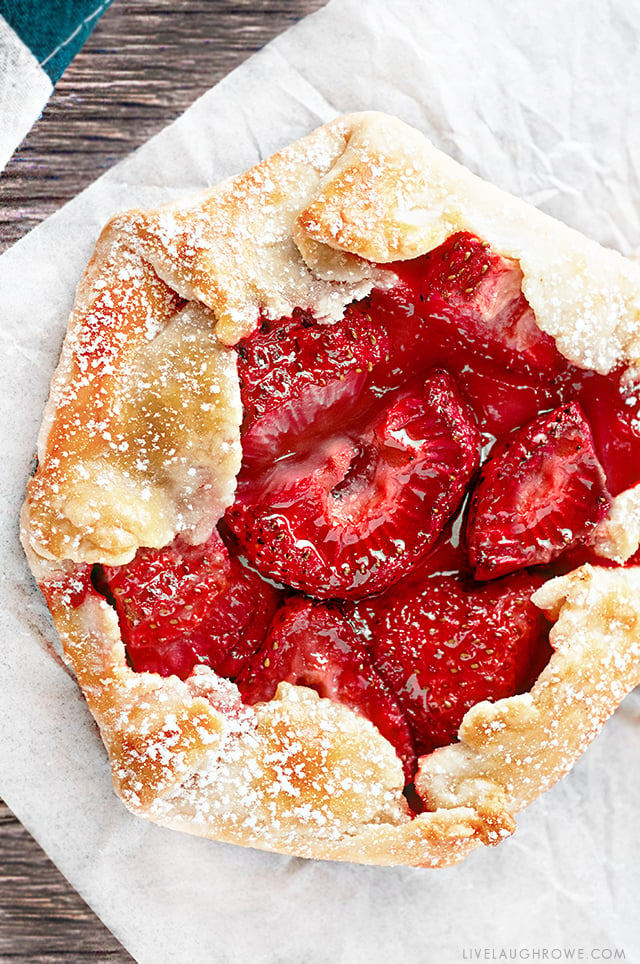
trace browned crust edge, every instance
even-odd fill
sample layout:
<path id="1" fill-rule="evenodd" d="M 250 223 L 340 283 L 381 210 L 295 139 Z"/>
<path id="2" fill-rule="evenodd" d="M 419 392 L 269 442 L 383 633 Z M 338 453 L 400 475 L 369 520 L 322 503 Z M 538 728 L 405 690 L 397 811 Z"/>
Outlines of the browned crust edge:
<path id="1" fill-rule="evenodd" d="M 32 488 L 23 512 L 22 537 L 35 576 L 43 586 L 66 654 L 101 730 L 111 760 L 116 790 L 130 809 L 157 822 L 208 837 L 302 856 L 370 863 L 445 866 L 463 859 L 479 842 L 496 843 L 514 831 L 514 814 L 565 773 L 628 691 L 640 682 L 640 571 L 586 567 L 543 586 L 533 600 L 552 615 L 554 655 L 530 694 L 472 707 L 460 727 L 460 742 L 422 759 L 417 782 L 428 811 L 412 818 L 402 796 L 402 770 L 393 750 L 368 721 L 308 691 L 282 684 L 274 701 L 250 709 L 241 705 L 236 687 L 203 668 L 185 682 L 130 671 L 114 613 L 83 581 L 93 556 L 42 552 L 42 525 L 35 526 Z M 192 201 L 151 212 L 132 212 L 115 218 L 104 232 L 78 292 L 70 329 L 74 339 L 122 266 L 122 251 L 140 274 L 143 294 L 168 305 L 161 285 L 211 312 L 220 344 L 232 344 L 255 327 L 260 310 L 277 317 L 297 306 L 312 308 L 329 322 L 355 297 L 388 280 L 384 270 L 371 266 L 425 253 L 456 230 L 471 230 L 522 265 L 525 289 L 539 324 L 572 362 L 605 372 L 622 363 L 632 371 L 640 357 L 640 274 L 636 266 L 474 177 L 434 149 L 419 133 L 391 118 L 371 113 L 340 118 L 253 169 Z M 51 456 L 49 443 L 73 369 L 72 352 L 63 352 L 40 440 L 40 473 Z M 126 368 L 135 340 L 115 351 L 116 363 Z"/>

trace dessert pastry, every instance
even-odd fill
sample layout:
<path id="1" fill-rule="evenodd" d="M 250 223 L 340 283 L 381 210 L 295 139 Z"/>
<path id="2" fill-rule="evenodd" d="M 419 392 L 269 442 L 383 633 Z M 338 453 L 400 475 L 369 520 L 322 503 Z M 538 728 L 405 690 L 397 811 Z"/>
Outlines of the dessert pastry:
<path id="1" fill-rule="evenodd" d="M 103 232 L 80 286 L 45 414 L 22 520 L 24 547 L 111 759 L 115 788 L 130 809 L 159 823 L 208 837 L 302 856 L 384 864 L 447 865 L 514 832 L 514 815 L 568 770 L 640 675 L 640 269 L 476 177 L 433 148 L 418 132 L 385 115 L 366 113 L 337 119 L 249 171 L 195 198 L 153 211 L 132 211 L 115 217 Z"/>

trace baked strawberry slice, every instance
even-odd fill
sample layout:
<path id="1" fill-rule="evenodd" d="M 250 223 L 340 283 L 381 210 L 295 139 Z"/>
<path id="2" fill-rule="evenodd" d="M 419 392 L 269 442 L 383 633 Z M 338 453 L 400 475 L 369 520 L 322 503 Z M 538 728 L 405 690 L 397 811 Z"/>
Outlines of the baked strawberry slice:
<path id="1" fill-rule="evenodd" d="M 421 304 L 420 313 L 434 316 L 433 325 L 439 317 L 454 325 L 463 337 L 503 358 L 512 368 L 534 370 L 562 368 L 565 364 L 552 338 L 538 328 L 533 312 L 522 291 L 523 274 L 517 262 L 494 253 L 488 244 L 469 233 L 460 232 L 451 236 L 441 245 L 410 266 L 411 280 L 416 287 Z"/>
<path id="2" fill-rule="evenodd" d="M 528 573 L 520 573 L 481 587 L 469 587 L 457 576 L 427 576 L 420 570 L 380 596 L 357 605 L 351 612 L 355 621 L 369 636 L 368 644 L 374 668 L 396 695 L 409 720 L 419 755 L 454 741 L 463 717 L 470 707 L 482 700 L 496 700 L 528 690 L 549 658 L 548 633 L 549 624 L 529 598 L 544 580 Z"/>
<path id="3" fill-rule="evenodd" d="M 610 503 L 604 471 L 595 453 L 591 431 L 579 404 L 573 401 L 539 417 L 503 439 L 490 460 L 484 466 L 470 500 L 465 532 L 469 560 L 475 576 L 479 580 L 492 579 L 528 566 L 547 564 L 568 549 L 589 543 L 595 529 L 606 513 Z"/>
<path id="4" fill-rule="evenodd" d="M 202 648 L 198 649 L 199 662 L 203 658 L 220 675 L 234 680 L 247 661 L 262 644 L 272 619 L 281 603 L 283 594 L 232 555 L 229 560 L 229 587 L 211 601 L 201 627 Z"/>
<path id="5" fill-rule="evenodd" d="M 168 546 L 159 550 L 146 548 L 139 550 L 132 562 L 121 567 L 103 567 L 100 589 L 114 600 L 129 659 L 137 671 L 156 672 L 164 676 L 174 674 L 186 679 L 196 662 L 209 665 L 222 675 L 233 677 L 262 642 L 282 596 L 279 592 L 230 555 L 215 529 L 209 540 L 201 545 L 190 545 L 179 536 Z"/>
<path id="6" fill-rule="evenodd" d="M 416 761 L 412 738 L 406 718 L 397 701 L 372 666 L 366 645 L 335 606 L 296 597 L 287 601 L 279 611 L 263 644 L 238 677 L 237 683 L 244 701 L 251 704 L 272 699 L 280 682 L 311 687 L 321 696 L 344 704 L 373 722 L 382 734 L 395 748 L 404 765 L 407 781 L 413 777 Z"/>
<path id="7" fill-rule="evenodd" d="M 338 434 L 320 440 L 305 459 L 276 461 L 265 473 L 240 482 L 235 504 L 228 510 L 226 518 L 248 560 L 261 574 L 320 598 L 336 597 L 353 598 L 380 592 L 413 568 L 425 556 L 460 503 L 478 463 L 479 437 L 473 414 L 460 395 L 452 378 L 445 371 L 436 371 L 383 398 L 384 408 L 352 434 Z"/>
<path id="8" fill-rule="evenodd" d="M 347 418 L 353 418 L 356 410 L 371 404 L 371 398 L 364 389 L 370 373 L 378 363 L 387 357 L 389 340 L 384 327 L 354 310 L 349 316 L 336 324 L 320 325 L 301 312 L 271 328 L 257 332 L 237 345 L 239 375 L 244 413 L 242 432 L 244 464 L 280 457 L 314 444 L 318 431 L 327 425 L 334 426 Z"/>

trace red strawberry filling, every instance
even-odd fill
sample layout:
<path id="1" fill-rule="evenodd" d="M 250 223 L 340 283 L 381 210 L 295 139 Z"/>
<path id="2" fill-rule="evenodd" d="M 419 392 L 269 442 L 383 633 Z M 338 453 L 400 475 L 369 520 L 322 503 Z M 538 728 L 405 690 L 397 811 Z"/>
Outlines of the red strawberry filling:
<path id="1" fill-rule="evenodd" d="M 469 561 L 476 580 L 492 579 L 526 567 L 547 564 L 567 549 L 588 544 L 597 525 L 605 515 L 610 503 L 603 469 L 595 453 L 590 429 L 578 403 L 574 401 L 539 417 L 503 439 L 483 468 L 480 478 L 471 495 L 466 534 Z"/>
<path id="2" fill-rule="evenodd" d="M 353 418 L 355 410 L 371 403 L 370 373 L 389 354 L 389 337 L 384 327 L 369 319 L 355 314 L 332 326 L 318 326 L 307 314 L 299 313 L 279 326 L 262 330 L 238 345 L 238 368 L 244 411 L 242 435 L 245 470 L 254 463 L 272 462 L 275 450 L 281 459 L 294 452 L 315 447 L 319 435 L 330 425 L 334 430 L 343 422 Z"/>
<path id="3" fill-rule="evenodd" d="M 200 546 L 189 545 L 179 537 L 163 550 L 141 549 L 129 565 L 103 568 L 98 587 L 113 600 L 130 661 L 137 671 L 155 672 L 164 676 L 175 674 L 185 679 L 197 663 L 209 665 L 222 675 L 234 678 L 260 644 L 279 605 L 282 593 L 263 580 L 230 554 L 215 529 L 209 540 Z"/>
<path id="4" fill-rule="evenodd" d="M 473 348 L 487 346 L 494 358 L 519 371 L 529 369 L 535 372 L 562 367 L 562 360 L 552 339 L 537 327 L 534 315 L 521 289 L 523 276 L 518 263 L 493 253 L 488 244 L 468 234 L 461 233 L 452 236 L 442 245 L 414 263 L 418 270 L 413 275 L 409 266 L 411 280 L 422 306 L 421 311 L 434 318 L 441 318 L 446 325 L 453 325 L 459 337 Z"/>
<path id="5" fill-rule="evenodd" d="M 284 682 L 312 687 L 322 696 L 341 702 L 370 719 L 395 747 L 404 764 L 408 780 L 413 775 L 416 760 L 412 734 L 405 715 L 393 693 L 373 667 L 372 658 L 365 641 L 344 618 L 337 607 L 311 601 L 302 597 L 296 597 L 286 602 L 276 615 L 263 644 L 245 666 L 237 682 L 244 701 L 251 704 L 272 699 L 279 683 Z"/>
<path id="6" fill-rule="evenodd" d="M 367 636 L 373 666 L 397 698 L 405 712 L 413 733 L 418 754 L 422 754 L 453 741 L 466 710 L 484 699 L 494 700 L 528 690 L 550 654 L 545 644 L 548 625 L 543 615 L 530 601 L 531 594 L 544 582 L 541 577 L 524 572 L 481 587 L 470 586 L 457 576 L 431 575 L 418 571 L 381 595 L 354 606 L 351 615 Z"/>
<path id="7" fill-rule="evenodd" d="M 263 574 L 318 598 L 361 596 L 379 592 L 407 573 L 427 554 L 449 518 L 458 507 L 478 463 L 479 436 L 472 413 L 448 373 L 437 371 L 384 398 L 384 407 L 365 423 L 341 428 L 340 433 L 318 438 L 315 450 L 298 460 L 280 462 L 240 485 L 235 505 L 228 511 L 226 519 L 251 563 Z"/>
<path id="8" fill-rule="evenodd" d="M 342 321 L 327 327 L 302 312 L 262 328 L 236 348 L 244 412 L 243 459 L 235 502 L 206 544 L 192 547 L 179 537 L 163 550 L 142 549 L 128 566 L 94 570 L 94 582 L 115 606 L 133 668 L 186 677 L 199 662 L 236 681 L 246 703 L 271 699 L 280 681 L 307 686 L 369 718 L 396 748 L 410 782 L 416 755 L 454 740 L 465 711 L 481 699 L 495 700 L 528 689 L 549 656 L 548 623 L 529 599 L 542 580 L 592 558 L 591 538 L 614 496 L 640 481 L 640 399 L 623 387 L 619 372 L 605 377 L 571 366 L 538 327 L 521 289 L 521 268 L 469 234 L 457 234 L 425 257 L 392 266 L 399 278 L 397 286 L 349 306 Z"/>

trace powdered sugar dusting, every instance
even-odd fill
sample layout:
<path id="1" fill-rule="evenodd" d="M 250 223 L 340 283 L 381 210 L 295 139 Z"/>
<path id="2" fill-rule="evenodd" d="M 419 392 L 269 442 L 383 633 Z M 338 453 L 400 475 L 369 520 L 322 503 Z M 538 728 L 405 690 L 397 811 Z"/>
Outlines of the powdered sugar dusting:
<path id="1" fill-rule="evenodd" d="M 241 410 L 234 352 L 217 343 L 208 313 L 194 305 L 180 310 L 175 296 L 139 258 L 124 250 L 107 261 L 106 268 L 117 273 L 123 284 L 99 292 L 86 312 L 77 311 L 64 346 L 62 362 L 54 381 L 41 443 L 39 469 L 29 488 L 30 542 L 35 552 L 43 557 L 118 564 L 130 560 L 139 545 L 162 547 L 181 531 L 196 542 L 205 539 L 233 496 L 241 456 L 239 433 Z"/>
<path id="2" fill-rule="evenodd" d="M 326 250 L 321 263 L 308 254 L 297 227 L 298 216 L 317 191 L 323 177 L 344 148 L 344 126 L 338 123 L 287 149 L 248 172 L 216 188 L 194 204 L 183 207 L 173 205 L 152 214 L 123 216 L 117 223 L 131 245 L 152 263 L 159 275 L 184 297 L 201 301 L 215 312 L 217 336 L 227 344 L 234 344 L 254 329 L 261 313 L 270 318 L 285 317 L 297 307 L 313 311 L 320 320 L 338 320 L 349 301 L 365 296 L 384 274 L 359 256 Z"/>
<path id="3" fill-rule="evenodd" d="M 358 833 L 368 824 L 400 825 L 408 820 L 408 811 L 401 792 L 403 781 L 401 767 L 391 747 L 367 720 L 357 717 L 345 707 L 319 697 L 312 691 L 281 684 L 276 699 L 230 719 L 222 745 L 182 786 L 178 794 L 154 803 L 152 816 L 162 822 L 174 819 L 177 811 L 209 831 L 213 828 L 222 838 L 251 842 L 270 849 L 295 848 L 298 853 L 309 849 L 318 840 L 337 841 L 346 835 Z"/>
<path id="4" fill-rule="evenodd" d="M 594 548 L 598 554 L 621 564 L 627 561 L 637 552 L 640 545 L 640 483 L 614 498 L 608 514 L 596 530 Z"/>

